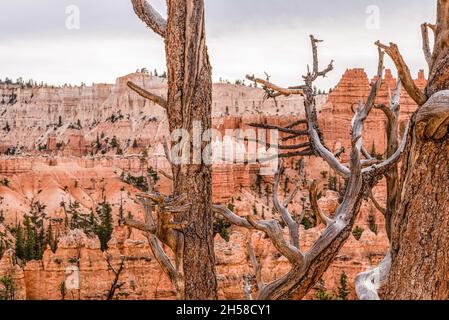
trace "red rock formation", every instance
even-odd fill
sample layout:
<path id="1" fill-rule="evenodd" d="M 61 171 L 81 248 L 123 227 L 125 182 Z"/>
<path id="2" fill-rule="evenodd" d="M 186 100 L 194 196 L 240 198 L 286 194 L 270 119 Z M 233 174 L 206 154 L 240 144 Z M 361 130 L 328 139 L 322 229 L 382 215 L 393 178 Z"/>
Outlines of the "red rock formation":
<path id="1" fill-rule="evenodd" d="M 350 135 L 351 121 L 353 117 L 351 106 L 357 106 L 359 101 L 366 102 L 370 91 L 370 82 L 367 75 L 363 69 L 348 69 L 336 87 L 329 96 L 327 103 L 323 107 L 320 116 L 320 124 L 323 131 L 325 141 L 329 147 L 336 151 L 342 146 L 350 151 Z M 377 152 L 382 154 L 386 148 L 386 119 L 384 114 L 378 110 L 373 110 L 370 116 L 365 123 L 364 137 L 365 145 L 370 152 L 373 146 Z M 389 91 L 393 92 L 396 87 L 396 80 L 393 76 L 390 70 L 386 70 L 384 80 L 380 91 L 376 100 L 376 104 L 389 104 Z M 401 97 L 401 115 L 400 120 L 402 129 L 404 129 L 406 123 L 417 106 L 403 89 Z M 426 84 L 423 70 L 418 73 L 418 79 L 415 81 L 419 88 L 423 89 Z"/>
<path id="2" fill-rule="evenodd" d="M 142 219 L 142 207 L 134 200 L 137 189 L 122 182 L 119 176 L 124 172 L 140 177 L 148 167 L 170 173 L 170 168 L 159 141 L 167 134 L 164 111 L 144 100 L 127 89 L 126 82 L 131 80 L 162 95 L 167 88 L 163 80 L 139 72 L 118 79 L 116 84 L 77 88 L 44 88 L 18 91 L 18 105 L 0 106 L 1 110 L 8 109 L 0 123 L 8 122 L 14 130 L 0 134 L 0 146 L 16 146 L 14 139 L 27 142 L 28 147 L 45 143 L 52 156 L 41 154 L 0 158 L 0 179 L 7 178 L 10 184 L 0 186 L 0 194 L 8 223 L 13 223 L 29 210 L 32 197 L 46 204 L 49 216 L 62 217 L 61 200 L 78 201 L 86 212 L 101 199 L 103 191 L 113 206 L 114 217 L 118 216 L 118 206 L 123 196 L 125 212 L 132 212 L 135 218 Z M 0 275 L 12 271 L 21 291 L 20 297 L 31 299 L 61 299 L 61 284 L 73 280 L 70 274 L 79 272 L 80 289 L 67 289 L 65 299 L 104 299 L 113 277 L 97 241 L 77 232 L 60 239 L 58 250 L 54 253 L 47 249 L 42 261 L 30 262 L 22 269 L 5 255 L 0 263 Z M 214 127 L 223 135 L 229 130 L 246 130 L 253 121 L 281 125 L 291 123 L 303 116 L 301 98 L 279 99 L 279 112 L 272 101 L 263 102 L 263 91 L 255 88 L 220 84 L 214 86 Z M 174 299 L 173 289 L 152 256 L 144 238 L 140 233 L 116 226 L 108 253 L 112 256 L 112 264 L 118 266 L 122 256 L 127 257 L 122 279 L 126 283 L 116 295 L 121 299 Z M 327 289 L 336 291 L 343 271 L 348 275 L 348 283 L 352 283 L 356 274 L 377 264 L 387 249 L 383 217 L 367 202 L 362 208 L 357 224 L 365 230 L 359 242 L 352 236 L 324 277 Z M 369 90 L 369 79 L 362 69 L 347 71 L 323 108 L 319 118 L 326 142 L 334 150 L 344 145 L 349 151 L 349 132 L 352 115 L 351 105 L 360 99 L 366 100 Z M 253 214 L 253 204 L 259 214 L 272 215 L 272 207 L 265 194 L 250 191 L 260 173 L 260 165 L 224 164 L 213 165 L 213 202 L 226 204 L 233 202 L 237 213 L 243 215 Z M 216 249 L 221 299 L 242 299 L 243 275 L 252 275 L 246 254 L 247 230 L 231 227 L 231 241 L 227 243 L 217 236 Z M 264 267 L 264 279 L 268 281 L 280 276 L 288 270 L 288 264 L 260 234 L 254 233 L 253 238 L 256 253 Z M 369 150 L 373 141 L 377 151 L 382 152 L 385 147 L 385 117 L 380 111 L 374 111 L 366 126 L 365 143 Z M 92 144 L 102 135 L 111 138 L 115 135 L 124 149 L 129 150 L 128 155 L 118 156 L 112 151 L 105 155 L 87 156 L 92 149 Z M 322 186 L 326 185 L 328 168 L 320 159 L 306 159 L 307 178 L 320 180 Z M 337 206 L 338 194 L 329 191 L 319 200 L 324 212 L 332 214 Z M 388 70 L 377 103 L 387 103 L 389 89 L 394 90 L 396 81 Z M 301 230 L 301 245 L 307 249 L 320 234 L 318 230 Z M 403 122 L 416 107 L 404 92 L 402 100 Z M 131 145 L 135 138 L 139 145 L 148 148 L 148 159 L 143 159 Z M 171 192 L 171 182 L 161 176 L 158 185 L 160 191 L 167 194 Z M 379 201 L 385 200 L 385 185 L 380 185 L 374 192 Z M 68 129 L 70 123 L 76 124 L 78 118 L 82 123 L 82 130 Z M 425 85 L 424 73 L 420 73 L 417 82 L 421 88 Z M 371 216 L 375 217 L 378 235 L 369 230 L 374 227 Z M 55 152 L 57 142 L 65 144 L 60 153 Z M 2 87 L 0 93 L 11 94 L 11 88 Z M 63 127 L 46 126 L 58 123 L 61 115 Z M 299 203 L 293 203 L 291 210 L 301 210 Z M 263 183 L 271 181 L 272 177 L 263 177 Z M 299 139 L 288 142 L 294 144 L 305 141 Z M 286 188 L 293 188 L 293 181 L 289 181 Z M 314 298 L 313 291 L 308 298 Z"/>

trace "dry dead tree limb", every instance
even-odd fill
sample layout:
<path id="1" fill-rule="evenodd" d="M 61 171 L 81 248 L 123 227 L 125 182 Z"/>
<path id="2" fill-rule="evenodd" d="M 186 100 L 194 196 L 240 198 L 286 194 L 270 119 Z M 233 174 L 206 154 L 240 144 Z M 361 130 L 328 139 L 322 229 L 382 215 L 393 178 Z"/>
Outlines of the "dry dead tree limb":
<path id="1" fill-rule="evenodd" d="M 156 227 L 154 226 L 149 226 L 148 224 L 144 223 L 131 219 L 125 219 L 124 222 L 125 225 L 133 229 L 148 233 L 155 233 L 156 231 Z"/>
<path id="2" fill-rule="evenodd" d="M 402 88 L 401 80 L 399 80 L 395 91 L 392 96 L 390 92 L 390 102 L 388 107 L 384 105 L 377 106 L 375 107 L 385 113 L 387 120 L 387 157 L 392 157 L 398 151 L 404 149 L 408 134 L 408 127 L 405 134 L 400 148 L 399 145 L 399 123 L 400 99 Z M 380 300 L 379 296 L 377 292 L 383 282 L 387 279 L 391 265 L 391 253 L 389 250 L 387 255 L 379 266 L 372 270 L 359 274 L 356 278 L 356 288 L 357 294 L 360 300 Z M 393 216 L 397 211 L 401 200 L 401 196 L 399 190 L 399 165 L 396 163 L 384 174 L 387 181 L 387 197 L 386 206 L 384 209 L 377 201 L 371 189 L 368 190 L 368 196 L 376 208 L 384 215 L 386 223 L 387 238 L 391 239 L 391 221 Z"/>
<path id="3" fill-rule="evenodd" d="M 290 129 L 302 124 L 307 124 L 307 120 L 303 119 L 300 119 L 300 120 L 293 122 L 290 124 L 289 124 L 284 128 L 286 128 Z"/>
<path id="4" fill-rule="evenodd" d="M 294 189 L 290 194 L 285 200 L 283 204 L 284 207 L 288 207 L 290 203 L 294 200 L 299 191 L 300 191 L 303 184 L 306 179 L 306 176 L 304 168 L 304 160 L 300 158 L 299 167 L 299 178 L 297 181 Z M 299 220 L 300 221 L 303 219 Z"/>
<path id="5" fill-rule="evenodd" d="M 279 96 L 281 95 L 285 96 L 298 95 L 304 95 L 303 91 L 300 89 L 295 89 L 283 88 L 272 83 L 266 80 L 261 79 L 247 74 L 246 79 L 247 79 L 256 83 L 260 84 L 265 88 L 272 90 L 278 93 L 279 94 L 275 96 Z"/>
<path id="6" fill-rule="evenodd" d="M 361 150 L 363 155 L 367 160 L 371 160 L 374 159 L 372 155 L 370 153 L 366 148 L 365 146 L 362 146 L 362 150 Z"/>
<path id="7" fill-rule="evenodd" d="M 311 84 L 319 77 L 326 77 L 327 74 L 333 70 L 333 63 L 334 63 L 333 59 L 325 69 L 320 71 L 319 68 L 318 52 L 318 48 L 317 44 L 324 41 L 316 39 L 313 35 L 310 35 L 311 45 L 312 43 L 313 65 L 313 72 L 308 71 L 308 75 L 302 76 L 306 83 L 305 86 L 298 86 L 301 87 L 306 87 L 309 91 L 311 88 Z"/>
<path id="8" fill-rule="evenodd" d="M 421 26 L 422 35 L 423 45 L 423 50 L 426 61 L 430 70 L 432 67 L 432 53 L 430 47 L 429 35 L 428 30 L 429 28 L 432 29 L 428 23 L 423 23 Z"/>
<path id="9" fill-rule="evenodd" d="M 288 226 L 290 237 L 290 242 L 294 247 L 299 248 L 299 225 L 297 221 L 295 221 L 289 212 L 288 207 L 288 203 L 287 205 L 281 204 L 279 199 L 278 192 L 279 187 L 280 177 L 284 170 L 282 159 L 279 163 L 279 167 L 275 177 L 272 195 L 273 203 L 275 208 L 281 216 L 284 223 Z"/>
<path id="10" fill-rule="evenodd" d="M 318 221 L 317 220 L 317 225 L 318 225 L 322 222 L 326 227 L 332 223 L 332 219 L 329 218 L 323 213 L 318 204 L 318 193 L 317 184 L 315 180 L 314 180 L 309 188 L 309 196 L 310 202 L 312 209 L 316 216 Z"/>
<path id="11" fill-rule="evenodd" d="M 268 143 L 269 142 L 260 141 L 257 139 L 243 138 L 239 138 L 238 141 L 247 142 L 251 142 L 256 143 L 260 146 L 262 146 L 266 148 L 272 148 L 280 150 L 295 150 L 305 148 L 310 148 L 310 143 L 308 142 L 298 144 L 290 145 L 280 145 Z"/>
<path id="12" fill-rule="evenodd" d="M 262 278 L 262 268 L 255 254 L 254 249 L 252 243 L 251 234 L 253 233 L 250 233 L 249 238 L 247 242 L 247 250 L 250 261 L 253 267 L 258 289 L 260 292 L 265 286 L 265 285 Z"/>
<path id="13" fill-rule="evenodd" d="M 166 27 L 167 29 L 167 23 L 165 19 L 158 13 L 148 1 L 144 0 L 132 0 L 132 4 L 135 12 L 138 17 L 150 28 L 156 33 L 165 39 Z"/>
<path id="14" fill-rule="evenodd" d="M 292 134 L 300 136 L 306 136 L 307 134 L 307 130 L 297 130 L 289 128 L 272 125 L 267 124 L 253 123 L 247 124 L 252 127 L 257 128 L 272 130 L 277 130 L 281 132 L 286 133 Z"/>
<path id="15" fill-rule="evenodd" d="M 382 44 L 379 40 L 375 44 L 387 53 L 393 61 L 398 71 L 399 78 L 400 78 L 405 89 L 411 98 L 420 106 L 424 105 L 428 98 L 417 86 L 414 81 L 411 75 L 410 70 L 408 66 L 404 60 L 401 54 L 397 45 L 393 43 L 390 43 L 389 46 Z"/>
<path id="16" fill-rule="evenodd" d="M 387 157 L 391 157 L 399 147 L 399 124 L 400 102 L 400 98 L 402 90 L 402 85 L 400 79 L 392 96 L 390 92 L 390 101 L 389 106 L 379 106 L 378 108 L 386 114 L 387 122 L 387 148 L 386 153 Z M 399 166 L 395 164 L 385 176 L 387 181 L 387 197 L 386 208 L 384 213 L 386 220 L 387 234 L 390 239 L 391 233 L 391 222 L 393 214 L 397 211 L 400 202 L 399 179 Z"/>
<path id="17" fill-rule="evenodd" d="M 258 221 L 253 217 L 241 218 L 225 207 L 214 207 L 215 211 L 221 214 L 233 224 L 252 230 L 257 230 L 265 233 L 272 242 L 274 246 L 291 263 L 291 270 L 284 276 L 264 286 L 258 293 L 258 299 L 286 299 L 297 293 L 301 298 L 312 288 L 333 260 L 350 235 L 361 205 L 365 197 L 366 191 L 371 189 L 391 167 L 395 165 L 400 158 L 405 146 L 404 141 L 388 159 L 365 168 L 361 159 L 363 146 L 362 139 L 363 126 L 365 121 L 374 107 L 375 98 L 381 85 L 383 73 L 383 51 L 379 50 L 378 78 L 372 86 L 369 97 L 365 105 L 359 103 L 352 122 L 351 141 L 352 146 L 349 167 L 344 166 L 325 146 L 319 131 L 313 86 L 313 82 L 320 76 L 324 76 L 333 68 L 331 63 L 324 71 L 319 71 L 317 45 L 320 41 L 311 36 L 313 55 L 313 70 L 303 77 L 306 85 L 296 87 L 304 92 L 305 100 L 305 107 L 311 151 L 314 155 L 322 157 L 330 166 L 348 181 L 344 198 L 333 219 L 327 217 L 320 212 L 316 199 L 316 187 L 312 186 L 311 199 L 319 220 L 325 223 L 326 227 L 322 235 L 305 254 L 300 251 L 297 223 L 287 210 L 288 201 L 282 205 L 278 197 L 277 192 L 282 166 L 275 178 L 273 190 L 273 201 L 285 224 L 289 228 L 290 239 L 288 243 L 284 238 L 282 228 L 277 220 Z"/>
<path id="18" fill-rule="evenodd" d="M 326 229 L 323 234 L 307 253 L 303 254 L 303 260 L 297 264 L 292 264 L 292 268 L 288 274 L 281 278 L 265 286 L 263 290 L 259 292 L 258 299 L 279 299 L 289 297 L 292 293 L 300 291 L 300 294 L 305 294 L 312 285 L 317 281 L 312 274 L 315 274 L 318 269 L 323 267 L 322 263 L 316 264 L 317 259 L 322 261 L 318 256 L 324 255 L 331 261 L 330 252 L 327 252 L 334 245 L 334 242 L 344 242 L 340 237 L 340 233 L 344 228 L 345 224 L 351 222 L 347 220 L 346 214 L 348 209 L 355 216 L 357 212 L 352 209 L 355 205 L 353 197 L 360 193 L 362 186 L 362 180 L 360 158 L 360 152 L 355 151 L 351 154 L 352 158 L 352 164 L 359 163 L 355 166 L 351 166 L 351 172 L 358 172 L 354 179 L 350 179 L 348 186 L 349 191 L 348 196 L 338 211 L 338 214 L 335 220 L 329 221 L 329 225 Z M 359 144 L 354 139 L 353 144 L 356 149 Z M 361 200 L 356 202 L 360 204 Z M 350 232 L 348 231 L 348 238 Z"/>
<path id="19" fill-rule="evenodd" d="M 142 194 L 138 196 L 144 208 L 145 216 L 145 223 L 138 222 L 133 220 L 125 220 L 125 225 L 131 228 L 134 228 L 145 233 L 154 256 L 165 273 L 168 275 L 176 290 L 178 298 L 182 298 L 183 287 L 183 276 L 180 270 L 180 262 L 182 258 L 180 247 L 182 244 L 182 233 L 178 232 L 178 227 L 183 228 L 178 224 L 172 223 L 172 215 L 173 211 L 182 212 L 183 207 L 179 204 L 185 200 L 183 197 L 173 198 L 163 197 L 157 194 Z M 171 249 L 175 255 L 175 265 L 173 264 L 163 248 L 161 241 Z M 157 222 L 156 224 L 153 217 L 153 210 L 156 206 Z M 177 208 L 180 210 L 175 210 Z"/>
<path id="20" fill-rule="evenodd" d="M 111 262 L 112 258 L 112 256 L 106 256 L 106 261 L 108 265 L 109 270 L 111 270 L 114 274 L 114 279 L 111 285 L 111 287 L 108 293 L 106 300 L 111 300 L 114 298 L 115 294 L 116 291 L 125 285 L 125 282 L 119 283 L 120 276 L 124 268 L 125 264 L 126 257 L 123 256 L 119 265 L 119 268 L 116 270 L 113 266 Z"/>
<path id="21" fill-rule="evenodd" d="M 296 139 L 302 136 L 303 135 L 296 134 L 292 134 L 294 135 L 290 135 L 286 137 L 282 138 L 281 139 L 282 142 L 290 141 L 291 140 Z"/>
<path id="22" fill-rule="evenodd" d="M 250 300 L 249 301 L 253 300 L 252 293 L 252 287 L 250 283 L 250 280 L 248 276 L 244 276 L 243 279 L 244 282 L 243 289 L 246 300 Z"/>
<path id="23" fill-rule="evenodd" d="M 389 250 L 386 256 L 379 266 L 374 269 L 360 274 L 356 277 L 355 282 L 356 293 L 360 300 L 380 300 L 378 293 L 378 291 L 381 286 L 387 279 L 390 271 L 391 265 L 391 251 Z"/>
<path id="24" fill-rule="evenodd" d="M 160 96 L 154 94 L 142 88 L 130 81 L 127 81 L 127 86 L 142 97 L 151 101 L 157 104 L 162 107 L 162 108 L 167 109 L 167 100 L 164 98 Z"/>
<path id="25" fill-rule="evenodd" d="M 369 190 L 368 192 L 368 196 L 369 198 L 372 202 L 378 211 L 379 210 L 385 217 L 386 215 L 386 209 L 381 206 L 376 199 L 372 191 L 373 190 Z"/>
<path id="26" fill-rule="evenodd" d="M 277 154 L 270 157 L 259 159 L 257 159 L 257 162 L 262 163 L 264 163 L 272 161 L 278 159 L 290 158 L 299 157 L 313 156 L 314 154 L 311 148 L 307 148 L 305 149 L 300 151 L 283 153 Z"/>

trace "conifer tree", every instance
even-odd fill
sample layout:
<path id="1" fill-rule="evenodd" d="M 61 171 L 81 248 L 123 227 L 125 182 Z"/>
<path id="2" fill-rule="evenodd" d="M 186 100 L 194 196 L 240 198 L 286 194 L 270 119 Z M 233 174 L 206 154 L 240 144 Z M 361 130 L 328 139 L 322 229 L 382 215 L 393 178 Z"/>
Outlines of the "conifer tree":
<path id="1" fill-rule="evenodd" d="M 107 249 L 107 245 L 112 235 L 113 227 L 112 208 L 110 204 L 105 200 L 97 207 L 97 214 L 99 219 L 99 223 L 97 227 L 97 235 L 100 241 L 101 246 L 101 250 L 104 251 Z"/>

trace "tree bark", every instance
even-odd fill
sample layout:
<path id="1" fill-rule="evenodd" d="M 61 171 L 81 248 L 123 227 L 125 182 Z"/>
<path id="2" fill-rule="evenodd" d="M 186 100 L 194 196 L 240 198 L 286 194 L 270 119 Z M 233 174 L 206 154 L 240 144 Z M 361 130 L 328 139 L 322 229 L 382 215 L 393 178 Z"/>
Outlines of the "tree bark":
<path id="1" fill-rule="evenodd" d="M 449 72 L 447 71 L 449 67 L 449 0 L 438 0 L 437 17 L 437 22 L 435 26 L 431 26 L 435 34 L 435 41 L 430 68 L 429 83 L 426 89 L 426 95 L 430 97 L 437 92 L 449 88 Z"/>
<path id="2" fill-rule="evenodd" d="M 444 138 L 438 139 L 427 137 L 423 129 L 425 124 L 419 120 L 424 112 L 437 109 L 439 104 L 449 110 L 449 90 L 435 94 L 420 110 L 413 118 L 412 142 L 408 146 L 408 155 L 403 165 L 402 180 L 402 199 L 400 208 L 397 214 L 393 216 L 392 225 L 392 265 L 389 278 L 384 290 L 384 299 L 447 299 L 449 295 L 449 231 L 449 140 L 446 132 Z M 446 131 L 449 117 L 449 112 L 446 111 Z M 427 117 L 424 121 L 431 122 Z"/>
<path id="3" fill-rule="evenodd" d="M 435 31 L 435 45 L 430 66 L 430 74 L 426 94 L 430 98 L 412 117 L 412 128 L 404 162 L 402 167 L 401 188 L 402 200 L 398 211 L 393 217 L 391 243 L 392 264 L 388 280 L 382 290 L 384 299 L 449 299 L 449 138 L 447 132 L 449 121 L 449 81 L 449 0 L 438 0 L 437 24 L 431 28 Z"/>
<path id="4" fill-rule="evenodd" d="M 212 83 L 210 66 L 205 39 L 204 4 L 203 0 L 169 0 L 167 27 L 165 35 L 166 52 L 169 84 L 167 109 L 170 131 L 173 132 L 178 129 L 186 129 L 190 134 L 190 162 L 194 152 L 192 140 L 193 134 L 193 122 L 198 121 L 201 125 L 203 131 L 211 128 Z M 184 231 L 183 270 L 185 281 L 185 299 L 193 300 L 217 299 L 217 288 L 212 220 L 211 166 L 203 163 L 199 164 L 188 164 L 172 165 L 175 195 L 185 194 L 191 204 L 189 211 L 181 218 L 182 222 L 187 222 L 188 227 Z M 207 144 L 203 142 L 200 153 Z"/>

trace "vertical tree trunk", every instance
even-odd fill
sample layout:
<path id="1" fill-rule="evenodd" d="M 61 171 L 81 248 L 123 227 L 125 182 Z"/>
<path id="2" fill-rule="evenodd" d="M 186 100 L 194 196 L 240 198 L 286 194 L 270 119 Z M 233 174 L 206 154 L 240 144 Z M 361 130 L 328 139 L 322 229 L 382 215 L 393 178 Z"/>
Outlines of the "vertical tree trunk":
<path id="1" fill-rule="evenodd" d="M 212 85 L 211 70 L 205 41 L 204 2 L 200 0 L 168 0 L 168 16 L 165 40 L 169 84 L 168 97 L 168 117 L 171 132 L 178 129 L 184 129 L 190 132 L 191 142 L 190 155 L 194 152 L 192 143 L 193 133 L 192 127 L 194 121 L 200 122 L 203 131 L 211 128 Z M 183 219 L 188 225 L 184 232 L 183 269 L 185 280 L 185 299 L 217 299 L 217 284 L 215 270 L 215 262 L 212 221 L 211 176 L 211 166 L 204 164 L 190 164 L 173 165 L 174 188 L 177 195 L 186 194 L 191 204 L 191 208 Z"/>
<path id="2" fill-rule="evenodd" d="M 388 281 L 383 289 L 383 298 L 388 299 L 449 299 L 449 293 L 449 138 L 447 132 L 449 121 L 449 91 L 444 91 L 449 88 L 449 56 L 448 52 L 449 34 L 449 0 L 438 0 L 438 17 L 435 32 L 435 46 L 430 67 L 430 75 L 426 93 L 429 99 L 413 116 L 409 144 L 403 166 L 401 182 L 402 190 L 402 198 L 399 210 L 392 218 L 392 264 Z"/>

